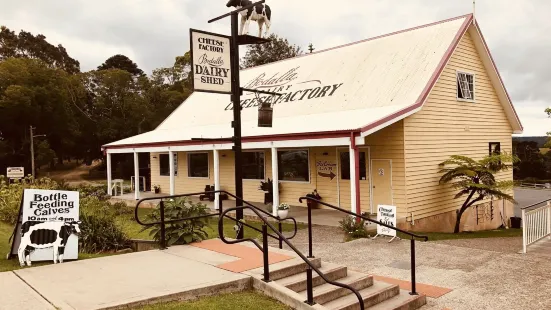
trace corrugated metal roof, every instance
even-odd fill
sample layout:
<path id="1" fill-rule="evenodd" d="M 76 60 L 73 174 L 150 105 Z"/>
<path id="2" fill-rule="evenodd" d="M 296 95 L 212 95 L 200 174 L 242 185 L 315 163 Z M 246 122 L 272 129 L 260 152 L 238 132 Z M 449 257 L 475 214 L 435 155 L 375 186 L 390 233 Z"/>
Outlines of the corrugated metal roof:
<path id="1" fill-rule="evenodd" d="M 371 39 L 340 47 L 241 71 L 241 86 L 285 93 L 274 105 L 274 120 L 272 128 L 261 128 L 257 127 L 258 103 L 252 93 L 245 93 L 242 97 L 242 128 L 243 136 L 264 136 L 299 133 L 357 130 L 404 110 L 416 103 L 430 82 L 450 47 L 470 16 L 464 16 L 458 18 L 386 36 Z M 193 138 L 228 138 L 234 134 L 230 124 L 233 118 L 229 95 L 195 92 L 154 131 L 112 143 L 106 146 L 128 145 L 189 140 Z"/>

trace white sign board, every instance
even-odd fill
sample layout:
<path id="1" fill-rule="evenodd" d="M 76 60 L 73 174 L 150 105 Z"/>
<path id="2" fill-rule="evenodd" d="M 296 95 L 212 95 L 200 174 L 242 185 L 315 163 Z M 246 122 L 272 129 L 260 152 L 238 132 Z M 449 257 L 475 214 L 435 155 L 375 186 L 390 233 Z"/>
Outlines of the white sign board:
<path id="1" fill-rule="evenodd" d="M 383 223 L 392 227 L 396 227 L 397 222 L 396 218 L 397 218 L 396 210 L 397 210 L 396 206 L 382 205 L 378 205 L 377 216 L 377 221 Z M 391 229 L 377 224 L 377 235 L 384 235 L 389 236 L 396 237 L 396 230 Z"/>
<path id="2" fill-rule="evenodd" d="M 20 252 L 30 254 L 30 261 L 50 261 L 54 259 L 54 254 L 58 255 L 56 259 L 61 255 L 61 259 L 69 259 L 73 260 L 78 259 L 78 239 L 75 234 L 80 232 L 79 223 L 79 192 L 30 189 L 25 189 L 22 208 L 21 229 L 21 240 L 18 247 Z"/>
<path id="3" fill-rule="evenodd" d="M 230 55 L 231 43 L 230 37 L 202 31 L 191 29 L 190 32 L 191 43 L 190 41 L 193 76 L 193 89 L 196 91 L 231 94 L 232 90 L 231 73 L 231 59 Z"/>
<path id="4" fill-rule="evenodd" d="M 7 168 L 7 172 L 6 174 L 7 178 L 16 179 L 24 178 L 24 167 L 9 167 Z"/>

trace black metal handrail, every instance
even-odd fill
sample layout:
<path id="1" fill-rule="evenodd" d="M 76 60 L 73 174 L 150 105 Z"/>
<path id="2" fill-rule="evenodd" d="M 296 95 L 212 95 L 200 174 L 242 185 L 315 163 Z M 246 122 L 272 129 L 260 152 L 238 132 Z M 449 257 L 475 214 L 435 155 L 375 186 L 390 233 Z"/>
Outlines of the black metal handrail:
<path id="1" fill-rule="evenodd" d="M 312 201 L 336 210 L 350 215 L 382 226 L 410 236 L 411 238 L 411 268 L 412 288 L 411 295 L 417 295 L 416 286 L 415 261 L 415 238 L 421 239 L 424 241 L 428 241 L 428 236 L 423 236 L 412 233 L 389 225 L 362 215 L 358 214 L 352 212 L 316 199 L 309 197 L 300 197 L 298 202 L 302 203 L 303 199 Z M 307 202 L 308 214 L 309 257 L 314 257 L 312 252 L 312 232 L 311 209 L 311 204 Z"/>
<path id="2" fill-rule="evenodd" d="M 259 248 L 263 254 L 264 269 L 263 280 L 265 282 L 270 282 L 268 256 L 267 229 L 268 227 L 274 231 L 279 237 L 282 240 L 310 267 L 307 270 L 307 298 L 306 303 L 311 305 L 315 304 L 313 297 L 313 292 L 312 269 L 326 282 L 332 285 L 347 289 L 353 292 L 359 300 L 360 309 L 365 310 L 363 299 L 359 292 L 359 291 L 348 285 L 333 281 L 326 277 L 324 273 L 320 271 L 317 267 L 313 265 L 311 261 L 307 258 L 284 236 L 272 226 L 268 220 L 258 213 L 256 208 L 248 206 L 244 206 L 242 207 L 237 207 L 228 209 L 222 212 L 220 216 L 218 228 L 220 237 L 223 242 L 229 244 L 235 244 L 249 241 Z M 223 218 L 226 213 L 240 209 L 244 209 L 249 208 L 264 222 L 263 227 L 263 245 L 261 246 L 253 239 L 248 238 L 230 241 L 231 240 L 226 240 L 223 234 Z"/>
<path id="3" fill-rule="evenodd" d="M 531 205 L 520 208 L 522 210 L 529 209 L 537 206 L 541 204 L 546 203 L 550 201 L 551 201 L 551 199 L 548 199 L 537 203 L 531 204 Z"/>
<path id="4" fill-rule="evenodd" d="M 256 210 L 261 212 L 274 219 L 278 222 L 279 231 L 282 232 L 282 221 L 292 221 L 294 225 L 294 232 L 292 236 L 288 237 L 288 239 L 292 239 L 296 236 L 298 229 L 296 219 L 290 217 L 283 219 L 275 216 L 226 191 L 220 190 L 218 191 L 209 191 L 175 195 L 163 196 L 144 198 L 138 201 L 134 211 L 136 222 L 143 226 L 148 226 L 161 225 L 161 236 L 160 245 L 162 249 L 166 248 L 166 224 L 181 222 L 189 220 L 212 217 L 221 216 L 223 205 L 221 199 L 219 206 L 218 213 L 214 213 L 210 214 L 179 219 L 165 220 L 164 211 L 164 199 L 170 199 L 203 195 L 207 195 L 219 193 L 223 193 L 241 201 Z M 141 203 L 145 201 L 150 201 L 153 200 L 160 200 L 160 221 L 156 222 L 146 223 L 142 222 L 139 218 L 138 210 Z M 248 227 L 258 232 L 262 233 L 264 232 L 248 224 L 225 214 L 225 217 L 235 221 L 240 225 Z M 279 247 L 282 248 L 282 240 L 274 235 L 267 233 L 268 236 L 279 241 Z"/>

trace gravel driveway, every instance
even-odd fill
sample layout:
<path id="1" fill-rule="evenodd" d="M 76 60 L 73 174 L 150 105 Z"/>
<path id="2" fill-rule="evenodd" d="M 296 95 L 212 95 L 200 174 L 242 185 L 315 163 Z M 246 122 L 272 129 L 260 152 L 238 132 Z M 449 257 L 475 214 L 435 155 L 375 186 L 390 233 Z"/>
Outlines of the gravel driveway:
<path id="1" fill-rule="evenodd" d="M 428 304 L 422 309 L 439 310 L 446 308 L 455 310 L 486 309 L 551 309 L 551 280 L 548 273 L 551 268 L 551 260 L 547 257 L 517 254 L 521 247 L 522 242 L 520 238 L 493 238 L 483 239 L 450 240 L 434 242 L 416 242 L 417 274 L 417 282 L 453 289 L 453 291 L 437 299 L 428 298 Z M 389 244 L 387 239 L 362 239 L 343 243 L 343 234 L 338 228 L 328 227 L 314 227 L 314 255 L 324 261 L 346 265 L 351 269 L 378 275 L 410 281 L 410 242 L 406 240 L 397 240 Z M 307 254 L 307 230 L 301 230 L 292 243 Z"/>

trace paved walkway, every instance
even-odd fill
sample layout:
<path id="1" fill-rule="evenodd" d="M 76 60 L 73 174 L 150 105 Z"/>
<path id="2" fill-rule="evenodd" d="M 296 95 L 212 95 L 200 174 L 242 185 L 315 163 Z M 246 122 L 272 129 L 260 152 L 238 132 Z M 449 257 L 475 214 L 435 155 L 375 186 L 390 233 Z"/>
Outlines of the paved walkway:
<path id="1" fill-rule="evenodd" d="M 223 265 L 239 263 L 240 271 L 247 271 L 257 268 L 262 253 L 245 245 L 233 245 L 233 256 L 216 252 L 225 246 L 220 240 L 208 240 L 197 246 L 176 246 L 164 251 L 157 250 L 71 262 L 55 265 L 28 268 L 11 272 L 0 273 L 0 290 L 2 294 L 0 301 L 0 310 L 83 309 L 108 309 L 122 305 L 140 305 L 144 300 L 187 299 L 208 295 L 238 291 L 251 287 L 251 277 L 243 273 L 224 270 Z M 293 257 L 277 253 L 275 248 L 270 255 L 270 264 L 292 259 Z"/>

